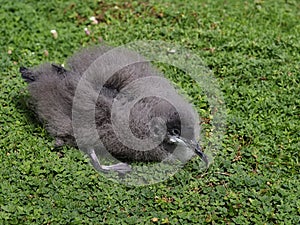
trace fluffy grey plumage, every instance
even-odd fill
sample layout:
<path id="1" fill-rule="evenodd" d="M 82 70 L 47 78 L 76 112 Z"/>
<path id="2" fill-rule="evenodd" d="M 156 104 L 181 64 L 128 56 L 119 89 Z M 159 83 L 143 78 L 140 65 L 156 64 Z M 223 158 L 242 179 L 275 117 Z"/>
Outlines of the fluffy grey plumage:
<path id="1" fill-rule="evenodd" d="M 142 140 L 149 137 L 152 133 L 159 135 L 160 128 L 152 130 L 150 125 L 154 118 L 160 117 L 165 123 L 166 131 L 161 138 L 161 143 L 153 149 L 146 151 L 141 151 L 129 147 L 124 144 L 116 134 L 112 122 L 112 104 L 116 101 L 121 100 L 120 96 L 125 96 L 128 100 L 128 90 L 125 88 L 134 81 L 144 77 L 160 76 L 159 73 L 152 68 L 149 63 L 142 61 L 127 66 L 114 73 L 106 82 L 102 84 L 102 77 L 95 77 L 100 80 L 90 81 L 89 87 L 83 91 L 88 92 L 88 96 L 98 96 L 94 99 L 89 99 L 95 106 L 95 120 L 98 136 L 108 152 L 113 156 L 122 161 L 160 161 L 168 159 L 173 154 L 175 149 L 180 145 L 187 149 L 193 149 L 207 163 L 206 157 L 195 142 L 195 124 L 191 124 L 194 120 L 188 121 L 183 121 L 174 106 L 166 100 L 153 96 L 143 98 L 137 102 L 131 110 L 129 118 L 129 124 L 132 134 L 137 138 Z M 58 65 L 52 64 L 44 64 L 36 68 L 30 69 L 21 66 L 20 71 L 24 80 L 28 82 L 28 89 L 31 97 L 30 102 L 39 119 L 45 124 L 48 131 L 56 140 L 56 145 L 71 144 L 69 145 L 78 146 L 74 133 L 72 122 L 72 110 L 74 109 L 73 100 L 78 83 L 87 70 L 98 58 L 111 49 L 110 47 L 98 47 L 96 48 L 88 48 L 74 55 L 68 62 L 68 69 Z M 97 148 L 87 128 L 83 144 L 81 143 L 82 150 L 89 154 L 96 169 L 103 170 L 115 170 L 121 172 L 125 172 L 131 169 L 126 164 L 122 163 L 110 166 L 104 166 L 99 163 L 98 156 L 103 154 Z M 181 98 L 180 103 L 182 107 L 190 108 L 189 104 Z M 128 58 L 135 56 L 128 51 Z M 182 129 L 186 129 L 183 136 Z M 182 155 L 186 154 L 183 149 Z"/>

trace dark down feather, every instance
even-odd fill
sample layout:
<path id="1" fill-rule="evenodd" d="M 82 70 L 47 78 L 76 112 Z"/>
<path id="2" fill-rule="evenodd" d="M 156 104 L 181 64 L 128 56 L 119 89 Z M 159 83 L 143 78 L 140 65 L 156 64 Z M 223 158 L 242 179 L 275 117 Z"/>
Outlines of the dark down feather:
<path id="1" fill-rule="evenodd" d="M 173 155 L 180 159 L 185 160 L 185 151 L 191 150 L 201 156 L 207 164 L 207 159 L 195 141 L 197 134 L 197 125 L 193 119 L 194 113 L 189 103 L 174 92 L 174 94 L 181 109 L 186 109 L 185 116 L 182 117 L 173 104 L 158 96 L 149 96 L 141 99 L 130 109 L 129 124 L 130 130 L 136 139 L 143 140 L 149 138 L 153 133 L 162 131 L 162 127 L 166 127 L 166 133 L 162 133 L 160 144 L 151 150 L 143 151 L 126 146 L 116 134 L 113 124 L 114 117 L 112 111 L 113 104 L 118 101 L 130 101 L 130 92 L 137 93 L 143 92 L 138 85 L 133 85 L 133 88 L 128 88 L 132 84 L 142 78 L 161 77 L 159 73 L 151 67 L 149 63 L 143 60 L 138 61 L 116 70 L 106 81 L 102 75 L 92 77 L 81 90 L 87 100 L 80 106 L 74 105 L 74 96 L 83 77 L 93 66 L 101 72 L 105 66 L 100 67 L 98 62 L 107 65 L 100 57 L 111 51 L 111 47 L 97 47 L 85 49 L 74 55 L 68 62 L 67 68 L 54 64 L 44 64 L 36 68 L 30 69 L 21 66 L 20 71 L 24 80 L 28 83 L 28 88 L 31 98 L 32 108 L 36 113 L 41 121 L 46 124 L 47 131 L 56 139 L 56 146 L 67 144 L 79 147 L 83 151 L 89 154 L 96 169 L 104 171 L 113 170 L 123 173 L 131 170 L 125 162 L 109 166 L 104 166 L 99 163 L 98 157 L 105 157 L 103 146 L 114 157 L 122 161 L 159 161 L 172 159 Z M 88 121 L 95 121 L 98 138 L 103 145 L 100 149 L 89 126 L 82 125 L 83 138 L 78 142 L 72 119 L 77 108 L 82 112 L 91 110 L 95 113 L 93 118 L 80 116 Z M 124 60 L 135 58 L 141 59 L 138 55 L 129 51 L 123 51 Z M 151 131 L 151 122 L 158 117 L 164 121 L 162 125 L 158 122 L 158 129 Z M 161 86 L 161 93 L 172 89 L 172 85 L 157 82 L 156 86 Z M 185 146 L 177 156 L 174 152 L 178 145 Z M 118 55 L 113 55 L 107 60 L 110 65 Z M 90 102 L 95 107 L 85 108 Z M 149 90 L 153 85 L 149 83 Z"/>

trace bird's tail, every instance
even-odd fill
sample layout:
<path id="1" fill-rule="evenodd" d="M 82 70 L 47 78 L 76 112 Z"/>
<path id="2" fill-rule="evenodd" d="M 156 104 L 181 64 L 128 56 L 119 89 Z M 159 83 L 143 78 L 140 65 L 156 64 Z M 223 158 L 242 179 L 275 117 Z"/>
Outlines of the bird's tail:
<path id="1" fill-rule="evenodd" d="M 22 77 L 26 82 L 31 83 L 35 81 L 36 79 L 33 72 L 29 69 L 25 67 L 20 67 L 19 71 L 20 71 Z"/>

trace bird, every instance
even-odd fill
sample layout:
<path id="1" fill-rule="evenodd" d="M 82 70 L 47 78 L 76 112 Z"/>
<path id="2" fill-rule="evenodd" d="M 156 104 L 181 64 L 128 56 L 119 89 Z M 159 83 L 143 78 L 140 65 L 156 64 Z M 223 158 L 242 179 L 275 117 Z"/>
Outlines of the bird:
<path id="1" fill-rule="evenodd" d="M 136 52 L 126 49 L 102 45 L 82 49 L 68 59 L 66 66 L 53 63 L 45 63 L 32 68 L 20 67 L 20 72 L 23 79 L 28 83 L 27 87 L 29 94 L 29 107 L 34 113 L 39 121 L 44 124 L 46 129 L 55 140 L 55 146 L 71 145 L 78 148 L 87 154 L 96 170 L 105 172 L 114 171 L 121 173 L 131 172 L 130 162 L 158 162 L 178 159 L 182 161 L 188 160 L 191 155 L 198 155 L 207 166 L 208 159 L 196 139 L 199 132 L 199 125 L 196 121 L 197 114 L 189 102 L 179 94 L 168 80 L 146 60 Z M 108 155 L 117 159 L 117 163 L 110 165 L 103 165 L 100 158 Z M 156 90 L 148 95 L 143 94 L 152 90 Z"/>

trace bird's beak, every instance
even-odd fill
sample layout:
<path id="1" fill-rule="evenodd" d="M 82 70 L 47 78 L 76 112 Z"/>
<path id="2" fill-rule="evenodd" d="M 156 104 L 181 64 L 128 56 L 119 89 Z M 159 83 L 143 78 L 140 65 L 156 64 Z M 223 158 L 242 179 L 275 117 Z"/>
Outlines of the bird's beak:
<path id="1" fill-rule="evenodd" d="M 200 146 L 197 142 L 192 140 L 188 140 L 182 137 L 178 136 L 170 136 L 169 138 L 170 142 L 182 145 L 184 145 L 189 148 L 194 150 L 194 151 L 197 155 L 201 157 L 202 161 L 204 162 L 206 167 L 208 167 L 209 163 L 208 158 L 203 152 L 201 147 Z"/>
<path id="2" fill-rule="evenodd" d="M 200 156 L 204 163 L 205 163 L 205 164 L 207 168 L 209 164 L 208 157 L 203 153 L 202 149 L 198 143 L 196 141 L 196 145 L 194 149 L 195 153 L 199 156 Z"/>

